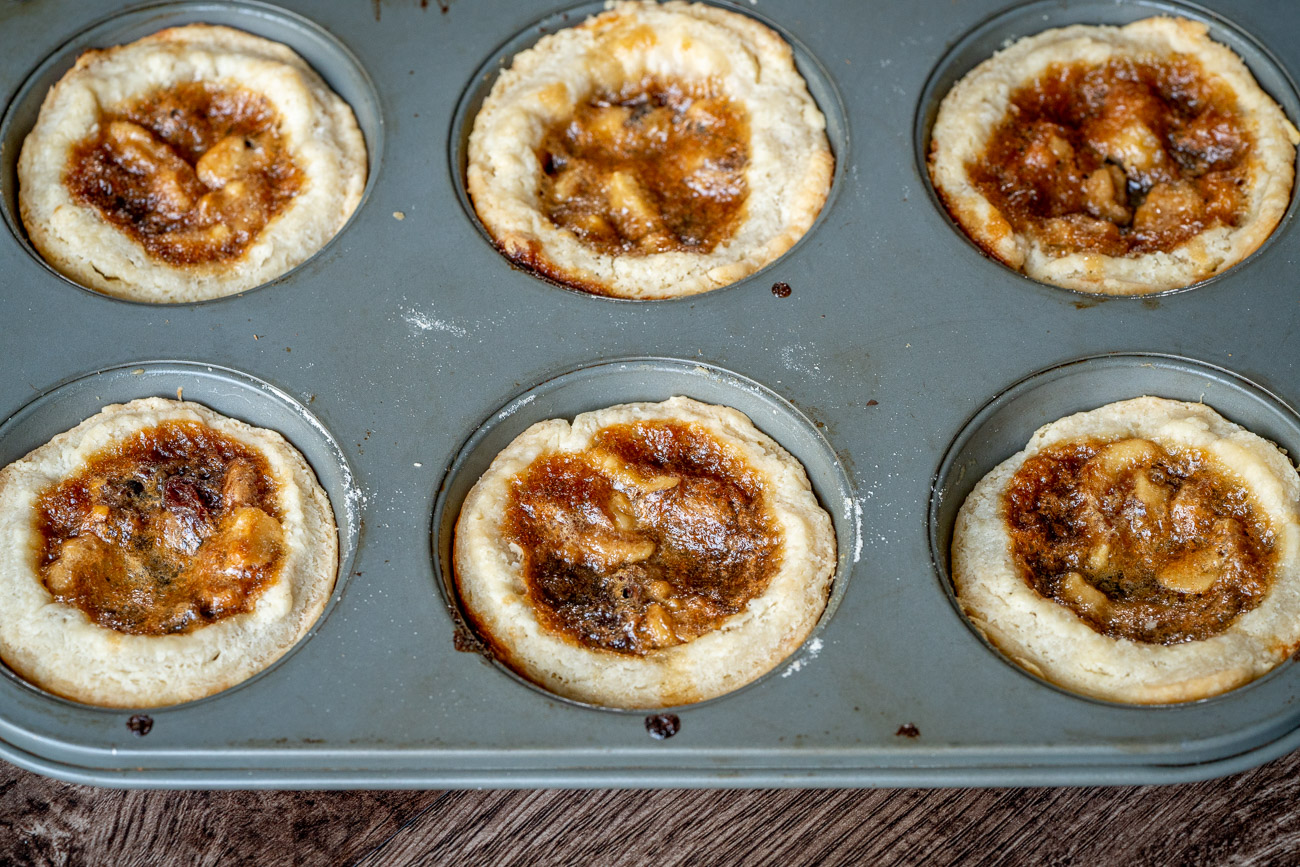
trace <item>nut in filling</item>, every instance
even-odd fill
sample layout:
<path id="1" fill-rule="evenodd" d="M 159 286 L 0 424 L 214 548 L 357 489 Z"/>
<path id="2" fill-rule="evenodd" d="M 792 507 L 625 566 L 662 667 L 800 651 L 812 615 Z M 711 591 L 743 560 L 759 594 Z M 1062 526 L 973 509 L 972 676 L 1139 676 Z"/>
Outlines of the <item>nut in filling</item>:
<path id="1" fill-rule="evenodd" d="M 1198 63 L 1188 58 L 1139 60 L 1119 57 L 1097 67 L 1081 63 L 1055 63 L 1035 80 L 1012 93 L 1006 114 L 978 159 L 966 165 L 972 182 L 1018 232 L 1034 237 L 1052 256 L 1087 251 L 1116 257 L 1166 252 L 1214 226 L 1237 226 L 1245 211 L 1244 185 L 1250 180 L 1246 159 L 1253 146 L 1252 137 L 1236 109 L 1236 97 L 1228 87 L 1207 76 Z"/>
<path id="2" fill-rule="evenodd" d="M 1090 440 L 1062 443 L 1027 459 L 1009 483 L 1003 502 L 1014 558 L 1023 577 L 1038 594 L 1066 606 L 1097 633 L 1139 642 L 1167 645 L 1204 639 L 1223 633 L 1239 616 L 1257 607 L 1270 589 L 1274 568 L 1274 530 L 1245 489 L 1205 454 L 1195 449 L 1168 451 L 1150 440 L 1132 438 L 1114 441 Z"/>
<path id="3" fill-rule="evenodd" d="M 304 177 L 289 155 L 279 133 L 277 113 L 265 96 L 237 87 L 190 81 L 103 111 L 94 133 L 72 148 L 63 181 L 76 202 L 95 208 L 104 218 L 140 243 L 151 255 L 175 266 L 237 259 L 302 188 Z"/>
<path id="4" fill-rule="evenodd" d="M 650 78 L 625 84 L 617 91 L 600 91 L 579 102 L 572 116 L 556 122 L 546 132 L 536 153 L 543 170 L 540 197 L 544 213 L 555 226 L 567 229 L 596 252 L 617 255 L 658 253 L 676 251 L 708 253 L 730 237 L 741 220 L 747 192 L 745 173 L 748 163 L 748 117 L 743 107 L 730 100 L 714 82 L 666 82 Z"/>
<path id="5" fill-rule="evenodd" d="M 275 500 L 277 488 L 265 459 L 253 450 L 200 423 L 172 421 L 147 428 L 91 458 L 77 474 L 40 494 L 37 511 L 39 577 L 58 601 L 75 606 L 100 626 L 135 635 L 181 634 L 253 608 L 261 591 L 276 578 L 283 559 L 283 533 Z"/>
<path id="6" fill-rule="evenodd" d="M 544 627 L 590 648 L 637 655 L 690 641 L 714 628 L 763 593 L 781 561 L 781 538 L 767 507 L 761 476 L 698 425 L 663 420 L 612 425 L 598 431 L 587 451 L 539 457 L 512 481 L 504 526 L 509 540 L 524 552 L 523 572 L 529 599 Z"/>

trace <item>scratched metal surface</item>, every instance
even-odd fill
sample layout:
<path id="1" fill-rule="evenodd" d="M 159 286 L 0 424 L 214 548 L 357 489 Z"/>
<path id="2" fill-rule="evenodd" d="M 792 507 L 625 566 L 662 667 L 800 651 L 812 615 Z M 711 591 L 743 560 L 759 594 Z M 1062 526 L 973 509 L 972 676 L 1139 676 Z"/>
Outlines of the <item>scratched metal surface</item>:
<path id="1" fill-rule="evenodd" d="M 1298 451 L 1294 277 L 1300 242 L 1292 217 L 1248 264 L 1189 292 L 1105 302 L 1031 282 L 980 256 L 936 206 L 918 165 L 934 103 L 947 83 L 1008 38 L 1069 21 L 1120 21 L 1171 8 L 1208 20 L 1295 118 L 1300 114 L 1287 71 L 1300 68 L 1300 46 L 1276 22 L 1297 20 L 1293 6 L 1280 2 L 1233 2 L 1228 23 L 1201 7 L 1100 2 L 1043 2 L 988 21 L 1007 5 L 996 0 L 882 2 L 763 0 L 734 7 L 772 22 L 796 42 L 801 65 L 830 120 L 839 163 L 832 200 L 811 234 L 779 263 L 728 289 L 672 303 L 611 302 L 562 290 L 509 267 L 462 206 L 460 118 L 471 115 L 504 46 L 513 51 L 564 20 L 559 4 L 386 2 L 178 5 L 121 14 L 106 0 L 7 0 L 0 8 L 0 95 L 9 105 L 0 139 L 0 200 L 11 228 L 0 232 L 0 418 L 0 461 L 7 462 L 111 400 L 184 391 L 233 415 L 284 429 L 306 452 L 331 493 L 344 533 L 348 572 L 316 633 L 262 677 L 205 701 L 154 711 L 149 735 L 133 736 L 124 713 L 77 707 L 0 676 L 0 756 L 62 779 L 123 786 L 284 787 L 919 785 L 1173 781 L 1229 773 L 1300 745 L 1296 665 L 1219 699 L 1173 708 L 1126 708 L 1085 700 L 1046 686 L 1001 661 L 963 622 L 946 592 L 944 552 L 956 504 L 975 479 L 1057 414 L 1148 391 L 1205 401 Z M 806 462 L 836 526 L 842 557 L 834 610 L 793 660 L 755 686 L 679 713 L 681 732 L 662 742 L 647 737 L 642 715 L 588 709 L 548 697 L 456 646 L 440 573 L 448 523 L 476 468 L 528 421 L 610 403 L 685 393 L 738 405 Z M 72 286 L 39 263 L 13 225 L 15 158 L 43 91 L 84 45 L 109 44 L 192 19 L 234 24 L 296 46 L 357 109 L 374 154 L 370 190 L 354 220 L 323 252 L 285 278 L 241 296 L 197 305 L 155 307 L 115 301 Z M 769 291 L 776 280 L 793 287 L 785 299 Z"/>

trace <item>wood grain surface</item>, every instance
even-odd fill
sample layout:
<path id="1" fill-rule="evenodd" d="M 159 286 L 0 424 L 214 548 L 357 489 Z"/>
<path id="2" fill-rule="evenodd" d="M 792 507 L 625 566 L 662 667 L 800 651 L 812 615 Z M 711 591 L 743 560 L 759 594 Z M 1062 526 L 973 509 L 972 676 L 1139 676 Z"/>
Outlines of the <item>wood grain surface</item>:
<path id="1" fill-rule="evenodd" d="M 517 865 L 882 864 L 1300 864 L 1300 757 L 1299 752 L 1257 769 L 1215 781 L 1175 786 L 956 790 L 575 791 L 385 792 L 153 792 L 104 790 L 55 782 L 0 762 L 0 865 L 102 864 L 400 865 L 449 864 Z"/>

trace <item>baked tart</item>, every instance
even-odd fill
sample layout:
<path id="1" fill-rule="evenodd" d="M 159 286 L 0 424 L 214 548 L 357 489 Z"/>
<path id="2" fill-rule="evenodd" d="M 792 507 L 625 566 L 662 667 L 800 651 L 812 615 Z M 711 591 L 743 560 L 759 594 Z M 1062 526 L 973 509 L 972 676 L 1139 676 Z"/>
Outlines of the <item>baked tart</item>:
<path id="1" fill-rule="evenodd" d="M 801 464 L 736 410 L 677 397 L 663 403 L 626 404 L 533 425 L 502 451 L 466 497 L 456 524 L 453 551 L 455 585 L 464 613 L 497 660 L 550 692 L 582 702 L 618 708 L 655 708 L 696 702 L 730 692 L 771 670 L 804 642 L 824 611 L 835 567 L 836 543 L 830 518 L 818 504 Z"/>
<path id="2" fill-rule="evenodd" d="M 1297 130 L 1230 49 L 1211 40 L 1203 23 L 1159 16 L 1120 27 L 1075 25 L 1020 40 L 973 69 L 944 96 L 932 133 L 928 168 L 935 188 L 958 226 L 989 255 L 1039 281 L 1081 291 L 1117 295 L 1137 295 L 1185 287 L 1226 271 L 1254 252 L 1278 226 L 1292 197 Z"/>
<path id="3" fill-rule="evenodd" d="M 1225 419 L 1206 406 L 1144 396 L 1064 418 L 1037 430 L 1026 449 L 998 466 L 978 483 L 959 510 L 952 545 L 952 575 L 957 599 L 972 624 L 995 646 L 1026 670 L 1068 690 L 1111 701 L 1144 704 L 1192 701 L 1224 692 L 1263 675 L 1300 648 L 1300 478 L 1290 460 L 1273 444 Z"/>
<path id="4" fill-rule="evenodd" d="M 367 174 L 366 146 L 351 110 L 296 53 L 284 45 L 226 27 L 197 24 L 164 30 L 126 45 L 85 52 L 45 97 L 36 125 L 24 141 L 18 165 L 19 203 L 23 225 L 34 247 L 54 269 L 82 285 L 116 297 L 149 302 L 195 301 L 235 294 L 270 281 L 309 258 L 337 233 L 359 204 Z"/>
<path id="5" fill-rule="evenodd" d="M 606 12 L 542 38 L 501 73 L 474 120 L 469 142 L 467 182 L 472 203 L 486 230 L 509 259 L 558 283 L 597 294 L 646 299 L 682 296 L 726 286 L 765 266 L 790 248 L 812 225 L 827 197 L 834 166 L 823 118 L 795 67 L 790 46 L 766 26 L 744 15 L 705 4 L 617 2 Z"/>
<path id="6" fill-rule="evenodd" d="M 79 702 L 112 707 L 151 707 L 198 699 L 237 684 L 273 663 L 312 628 L 332 593 L 338 567 L 338 539 L 330 503 L 304 458 L 278 434 L 229 419 L 195 403 L 152 398 L 111 406 L 0 471 L 0 657 L 14 672 L 40 688 Z"/>

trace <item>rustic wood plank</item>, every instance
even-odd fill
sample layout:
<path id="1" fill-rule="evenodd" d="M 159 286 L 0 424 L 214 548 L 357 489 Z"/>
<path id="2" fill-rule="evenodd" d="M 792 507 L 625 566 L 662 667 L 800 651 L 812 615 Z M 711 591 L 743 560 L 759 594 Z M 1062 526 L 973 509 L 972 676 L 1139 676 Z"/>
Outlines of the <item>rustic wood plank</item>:
<path id="1" fill-rule="evenodd" d="M 384 841 L 424 806 L 437 800 L 437 792 L 192 792 L 120 791 L 65 784 L 37 776 L 0 762 L 0 864 L 28 865 L 180 863 L 198 865 L 253 863 L 269 865 L 330 864 L 351 859 Z"/>
<path id="2" fill-rule="evenodd" d="M 830 791 L 808 790 L 731 791 L 241 792 L 139 792 L 107 790 L 57 783 L 0 763 L 0 863 L 22 865 L 182 863 L 284 865 L 350 863 L 365 867 L 452 862 L 489 865 L 596 863 L 613 865 L 902 863 L 967 864 L 1127 862 L 1136 864 L 1205 863 L 1246 865 L 1295 862 L 1300 854 L 1300 753 L 1222 780 L 1178 786 L 960 790 Z"/>

